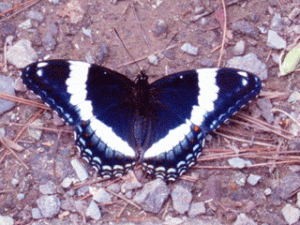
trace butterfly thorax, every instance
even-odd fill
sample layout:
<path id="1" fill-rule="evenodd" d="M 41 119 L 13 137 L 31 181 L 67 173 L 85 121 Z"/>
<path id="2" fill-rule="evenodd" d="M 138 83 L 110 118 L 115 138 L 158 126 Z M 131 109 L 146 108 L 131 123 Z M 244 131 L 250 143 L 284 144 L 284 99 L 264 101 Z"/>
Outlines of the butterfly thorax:
<path id="1" fill-rule="evenodd" d="M 139 116 L 143 117 L 147 116 L 147 112 L 149 111 L 150 97 L 150 86 L 148 82 L 148 76 L 143 73 L 140 73 L 142 74 L 138 76 L 136 83 L 136 100 L 135 105 Z"/>
<path id="2" fill-rule="evenodd" d="M 154 113 L 152 113 L 150 100 L 151 98 L 150 86 L 148 82 L 148 76 L 143 73 L 141 73 L 137 78 L 135 88 L 135 107 L 136 111 L 134 127 L 134 136 L 140 153 L 144 151 L 148 148 L 150 144 L 149 135 L 151 128 L 151 124 L 149 120 L 149 117 Z"/>

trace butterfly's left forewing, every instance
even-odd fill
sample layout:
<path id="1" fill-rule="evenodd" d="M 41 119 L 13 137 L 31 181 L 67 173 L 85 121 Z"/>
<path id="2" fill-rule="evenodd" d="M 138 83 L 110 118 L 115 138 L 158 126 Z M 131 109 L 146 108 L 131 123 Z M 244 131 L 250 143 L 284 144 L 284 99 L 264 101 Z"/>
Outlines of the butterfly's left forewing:
<path id="1" fill-rule="evenodd" d="M 98 169 L 101 175 L 109 177 L 122 175 L 129 169 L 133 168 L 136 160 L 135 141 L 132 137 L 133 127 L 131 121 L 134 114 L 133 99 L 133 90 L 134 84 L 131 80 L 116 72 L 99 66 L 77 61 L 54 60 L 35 63 L 28 66 L 23 70 L 22 77 L 24 83 L 54 109 L 68 123 L 75 126 L 77 137 L 76 142 L 80 149 L 82 156 L 90 162 L 94 167 Z"/>

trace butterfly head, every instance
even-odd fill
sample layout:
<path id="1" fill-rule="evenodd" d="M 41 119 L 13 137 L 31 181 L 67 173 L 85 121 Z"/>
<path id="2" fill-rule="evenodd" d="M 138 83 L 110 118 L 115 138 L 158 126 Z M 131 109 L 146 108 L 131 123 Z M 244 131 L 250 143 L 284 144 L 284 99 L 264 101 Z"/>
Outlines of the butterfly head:
<path id="1" fill-rule="evenodd" d="M 146 72 L 142 70 L 141 72 L 137 77 L 135 81 L 136 84 L 142 84 L 140 83 L 144 84 L 148 84 L 148 76 L 144 73 Z"/>

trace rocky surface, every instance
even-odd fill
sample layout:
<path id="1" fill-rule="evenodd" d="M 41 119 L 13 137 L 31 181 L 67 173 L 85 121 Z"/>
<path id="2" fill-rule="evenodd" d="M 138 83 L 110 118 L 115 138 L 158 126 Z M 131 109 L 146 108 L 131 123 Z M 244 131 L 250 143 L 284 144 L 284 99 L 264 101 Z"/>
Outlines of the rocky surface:
<path id="1" fill-rule="evenodd" d="M 263 91 L 259 99 L 252 102 L 245 110 L 218 129 L 219 134 L 208 134 L 203 153 L 196 166 L 178 181 L 170 182 L 151 178 L 138 169 L 134 173 L 135 179 L 125 177 L 113 180 L 101 179 L 93 169 L 78 156 L 71 128 L 57 118 L 51 111 L 38 112 L 38 108 L 31 103 L 19 102 L 6 108 L 0 104 L 0 213 L 0 224 L 133 224 L 236 224 L 298 224 L 300 215 L 300 169 L 298 162 L 300 143 L 299 135 L 300 109 L 299 98 L 300 80 L 299 71 L 278 78 L 281 49 L 290 49 L 299 36 L 299 2 L 295 0 L 267 1 L 254 0 L 250 1 L 227 1 L 227 31 L 221 66 L 243 69 L 256 74 L 263 80 Z M 134 80 L 140 71 L 132 61 L 113 30 L 116 29 L 125 45 L 141 68 L 147 68 L 150 82 L 172 73 L 204 67 L 217 67 L 223 35 L 223 15 L 221 2 L 189 0 L 175 1 L 105 1 L 85 0 L 63 1 L 59 0 L 39 1 L 29 6 L 16 0 L 12 0 L 8 3 L 0 2 L 0 36 L 1 84 L 9 80 L 4 86 L 9 89 L 8 93 L 40 103 L 36 96 L 25 90 L 20 81 L 20 69 L 33 61 L 49 59 L 69 59 L 96 63 L 117 71 Z M 265 124 L 250 123 L 246 119 L 249 115 Z M 4 137 L 10 140 L 19 139 L 16 143 L 7 141 L 10 151 L 2 143 Z M 32 117 L 31 125 L 17 138 L 20 131 Z"/>

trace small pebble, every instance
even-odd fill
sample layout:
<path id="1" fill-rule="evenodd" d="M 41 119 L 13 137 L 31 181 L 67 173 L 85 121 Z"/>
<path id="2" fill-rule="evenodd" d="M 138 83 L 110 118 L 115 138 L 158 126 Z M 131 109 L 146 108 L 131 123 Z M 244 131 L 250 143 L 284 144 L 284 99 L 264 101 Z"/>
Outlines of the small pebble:
<path id="1" fill-rule="evenodd" d="M 237 42 L 233 49 L 233 54 L 236 55 L 240 55 L 244 54 L 245 50 L 245 41 L 243 40 L 241 40 Z"/>
<path id="2" fill-rule="evenodd" d="M 188 214 L 191 218 L 192 217 L 199 215 L 207 213 L 206 212 L 205 204 L 202 202 L 195 202 L 197 203 L 192 203 L 189 210 Z"/>
<path id="3" fill-rule="evenodd" d="M 253 24 L 248 22 L 249 21 L 243 20 L 238 20 L 240 21 L 236 21 L 231 24 L 232 29 L 238 32 L 239 33 L 245 34 L 255 39 L 255 40 L 259 40 L 260 39 L 259 32 L 254 26 Z"/>
<path id="4" fill-rule="evenodd" d="M 15 81 L 14 86 L 16 91 L 22 92 L 26 92 L 28 90 L 26 86 L 23 82 L 21 78 L 19 77 L 20 78 L 16 78 Z"/>
<path id="5" fill-rule="evenodd" d="M 98 63 L 101 64 L 103 63 L 105 59 L 109 56 L 109 49 L 107 45 L 105 44 L 101 44 L 99 47 L 98 52 L 97 50 L 97 55 L 96 55 Z"/>
<path id="6" fill-rule="evenodd" d="M 271 26 L 270 24 L 271 29 L 275 30 L 277 31 L 282 30 L 283 26 L 282 19 L 281 20 L 281 15 L 279 13 L 275 13 L 271 21 Z"/>
<path id="7" fill-rule="evenodd" d="M 158 20 L 155 27 L 153 31 L 154 36 L 156 36 L 157 37 L 167 33 L 167 25 L 165 21 L 161 19 L 159 20 Z"/>
<path id="8" fill-rule="evenodd" d="M 72 185 L 73 181 L 73 179 L 68 177 L 64 178 L 64 179 L 61 184 L 62 187 L 64 188 L 68 188 Z"/>
<path id="9" fill-rule="evenodd" d="M 282 49 L 286 48 L 287 44 L 285 40 L 278 35 L 275 31 L 271 30 L 269 30 L 268 33 L 267 42 L 267 46 L 268 46 L 275 49 Z"/>
<path id="10" fill-rule="evenodd" d="M 300 207 L 300 192 L 298 192 L 297 195 L 297 200 L 296 205 L 299 209 Z"/>
<path id="11" fill-rule="evenodd" d="M 203 67 L 209 68 L 213 67 L 214 63 L 211 59 L 207 58 L 204 59 L 200 61 L 202 62 L 200 62 Z"/>
<path id="12" fill-rule="evenodd" d="M 266 188 L 264 191 L 264 194 L 267 196 L 271 195 L 272 191 L 270 188 Z"/>
<path id="13" fill-rule="evenodd" d="M 237 217 L 236 221 L 232 224 L 235 225 L 257 225 L 257 223 L 253 220 L 247 217 L 244 213 L 240 213 Z"/>
<path id="14" fill-rule="evenodd" d="M 283 210 L 281 210 L 284 217 L 287 223 L 290 224 L 296 223 L 299 220 L 300 216 L 300 210 L 297 208 L 296 208 L 290 204 L 286 204 L 282 209 Z"/>
<path id="15" fill-rule="evenodd" d="M 11 182 L 11 184 L 15 187 L 19 184 L 19 180 L 15 179 L 14 177 Z"/>
<path id="16" fill-rule="evenodd" d="M 173 207 L 178 213 L 183 214 L 189 210 L 192 199 L 192 195 L 191 192 L 187 189 L 179 185 L 176 185 L 171 194 L 172 201 L 173 203 Z"/>
<path id="17" fill-rule="evenodd" d="M 261 98 L 257 100 L 257 104 L 259 108 L 261 111 L 261 115 L 266 119 L 269 124 L 271 124 L 274 120 L 274 116 L 272 112 L 271 111 L 271 110 L 273 107 L 272 103 L 269 98 Z"/>
<path id="18" fill-rule="evenodd" d="M 268 74 L 267 65 L 258 59 L 257 55 L 253 53 L 249 53 L 244 56 L 236 56 L 227 61 L 226 67 L 240 69 L 248 71 L 258 75 L 261 80 L 265 80 L 268 78 Z"/>
<path id="19" fill-rule="evenodd" d="M 201 6 L 196 6 L 195 9 L 195 14 L 200 14 L 204 12 L 205 11 L 205 7 Z"/>
<path id="20" fill-rule="evenodd" d="M 169 49 L 165 51 L 165 57 L 170 60 L 175 60 L 176 56 L 175 50 L 172 48 L 173 49 Z"/>
<path id="21" fill-rule="evenodd" d="M 165 218 L 165 222 L 162 224 L 167 225 L 177 225 L 184 224 L 184 220 L 182 218 L 176 217 L 172 217 L 171 215 L 167 215 Z M 196 223 L 199 224 L 201 223 Z"/>
<path id="22" fill-rule="evenodd" d="M 33 138 L 38 141 L 42 136 L 42 130 L 40 129 L 28 128 L 28 132 L 29 136 Z M 42 126 L 44 125 L 41 119 L 36 119 L 36 120 L 32 122 L 32 126 L 40 127 L 44 127 Z"/>
<path id="23" fill-rule="evenodd" d="M 265 34 L 267 33 L 267 31 L 266 27 L 262 26 L 258 26 L 258 28 L 260 32 L 260 33 Z"/>
<path id="24" fill-rule="evenodd" d="M 21 25 L 20 23 L 18 27 L 25 30 L 28 29 L 30 29 L 32 26 L 31 20 L 29 19 L 27 19 L 27 20 L 21 23 Z"/>
<path id="25" fill-rule="evenodd" d="M 55 184 L 51 181 L 46 182 L 45 184 L 41 184 L 39 187 L 39 190 L 42 194 L 47 195 L 56 193 L 56 188 Z"/>
<path id="26" fill-rule="evenodd" d="M 145 184 L 143 188 L 137 192 L 133 199 L 133 201 L 140 205 L 145 211 L 153 213 L 157 214 L 156 213 L 160 212 L 165 201 L 168 198 L 170 191 L 169 187 L 166 185 L 165 181 L 164 181 L 160 179 L 156 179 L 154 180 L 149 182 Z"/>
<path id="27" fill-rule="evenodd" d="M 40 12 L 36 11 L 29 11 L 27 15 L 29 18 L 37 21 L 42 22 L 44 19 L 44 17 Z"/>
<path id="28" fill-rule="evenodd" d="M 181 50 L 189 54 L 193 55 L 197 55 L 198 53 L 198 47 L 195 47 L 193 46 L 189 43 L 185 43 L 185 44 L 181 46 Z"/>
<path id="29" fill-rule="evenodd" d="M 300 8 L 299 7 L 296 7 L 289 13 L 288 18 L 291 20 L 297 19 L 295 18 L 298 17 L 300 13 Z"/>
<path id="30" fill-rule="evenodd" d="M 277 63 L 275 64 L 280 64 L 280 54 L 276 53 L 272 53 L 271 55 L 273 62 Z"/>
<path id="31" fill-rule="evenodd" d="M 90 217 L 95 220 L 100 220 L 101 218 L 101 212 L 98 206 L 95 202 L 96 201 L 91 201 L 91 202 L 86 211 L 86 216 Z"/>
<path id="32" fill-rule="evenodd" d="M 203 25 L 203 26 L 208 24 L 208 19 L 204 17 L 200 19 L 200 24 Z"/>
<path id="33" fill-rule="evenodd" d="M 233 168 L 237 168 L 241 169 L 247 166 L 247 165 L 251 165 L 252 164 L 251 161 L 242 159 L 243 158 L 236 157 L 234 158 L 232 158 L 228 159 L 228 161 L 229 165 L 233 167 Z"/>
<path id="34" fill-rule="evenodd" d="M 60 208 L 60 201 L 58 197 L 54 195 L 49 195 L 51 196 L 46 195 L 48 196 L 43 196 L 36 200 L 37 204 L 37 205 L 43 216 L 44 217 L 48 218 L 52 218 L 56 216 L 59 212 Z"/>
<path id="35" fill-rule="evenodd" d="M 254 185 L 252 186 L 256 185 L 261 178 L 261 176 L 252 174 L 251 173 L 247 179 L 247 182 L 252 185 Z"/>
<path id="36" fill-rule="evenodd" d="M 297 91 L 293 91 L 290 95 L 288 99 L 288 102 L 294 102 L 300 100 L 300 93 Z"/>
<path id="37" fill-rule="evenodd" d="M 150 64 L 157 66 L 158 64 L 158 58 L 154 55 L 150 55 L 149 57 L 148 55 L 148 60 Z"/>
<path id="38" fill-rule="evenodd" d="M 42 42 L 44 47 L 47 51 L 52 50 L 54 50 L 57 42 L 56 43 L 56 39 L 49 33 L 45 33 L 47 34 L 44 36 L 43 35 Z"/>
<path id="39" fill-rule="evenodd" d="M 119 183 L 113 183 L 106 188 L 110 191 L 111 191 L 115 193 L 119 193 L 121 190 L 121 184 Z"/>
<path id="40" fill-rule="evenodd" d="M 1 127 L 0 128 L 0 138 L 3 138 L 5 135 L 5 128 Z"/>
<path id="41" fill-rule="evenodd" d="M 292 23 L 292 22 L 288 17 L 283 17 L 282 20 L 283 24 L 288 25 L 286 26 L 290 26 Z"/>
<path id="42" fill-rule="evenodd" d="M 83 27 L 82 29 L 83 33 L 84 34 L 89 37 L 92 38 L 92 30 L 91 29 L 87 29 Z"/>
<path id="43" fill-rule="evenodd" d="M 89 187 L 88 186 L 84 186 L 80 188 L 77 190 L 77 195 L 80 196 L 85 196 L 89 191 Z"/>
<path id="44" fill-rule="evenodd" d="M 235 181 L 238 186 L 243 187 L 245 185 L 246 181 L 246 175 L 240 172 L 237 172 L 235 175 Z"/>
<path id="45" fill-rule="evenodd" d="M 71 164 L 77 175 L 80 180 L 81 181 L 82 181 L 86 180 L 89 176 L 86 170 L 81 163 L 80 163 L 78 159 L 73 159 L 72 161 L 71 159 Z"/>
<path id="46" fill-rule="evenodd" d="M 17 199 L 20 201 L 24 199 L 25 198 L 25 194 L 21 193 L 17 194 Z"/>
<path id="47" fill-rule="evenodd" d="M 21 69 L 28 65 L 29 64 L 35 62 L 38 58 L 36 51 L 32 48 L 30 40 L 22 39 L 20 40 L 8 49 L 7 54 L 7 58 L 9 62 L 18 68 Z"/>
<path id="48" fill-rule="evenodd" d="M 14 219 L 8 216 L 1 216 L 0 214 L 0 225 L 14 225 Z"/>
<path id="49" fill-rule="evenodd" d="M 11 77 L 0 75 L 0 92 L 3 93 L 15 96 L 14 81 Z M 15 102 L 13 101 L 6 100 L 4 99 L 0 99 L 0 115 L 1 115 L 5 112 L 10 110 L 15 106 Z"/>
<path id="50" fill-rule="evenodd" d="M 32 212 L 32 218 L 35 219 L 39 219 L 43 218 L 43 216 L 41 212 L 38 208 L 32 208 L 31 214 Z"/>
<path id="51" fill-rule="evenodd" d="M 93 195 L 93 200 L 101 204 L 102 203 L 112 202 L 111 201 L 112 199 L 111 194 L 110 194 L 107 192 L 106 191 L 104 188 L 99 188 Z"/>
<path id="52" fill-rule="evenodd" d="M 75 190 L 71 189 L 65 193 L 67 194 L 67 195 L 71 197 L 72 196 L 74 196 L 75 192 Z"/>

